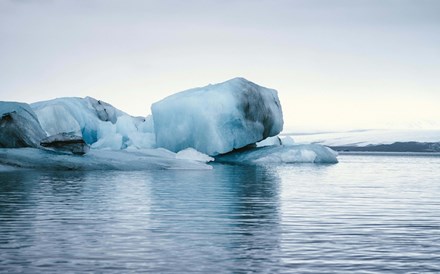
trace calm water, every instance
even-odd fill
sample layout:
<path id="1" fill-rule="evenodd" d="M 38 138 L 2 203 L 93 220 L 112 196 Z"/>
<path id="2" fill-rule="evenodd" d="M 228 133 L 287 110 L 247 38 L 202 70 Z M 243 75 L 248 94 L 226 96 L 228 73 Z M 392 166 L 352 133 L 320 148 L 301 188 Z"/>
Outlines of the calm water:
<path id="1" fill-rule="evenodd" d="M 215 165 L 212 171 L 87 172 L 18 172 L 0 173 L 0 272 L 48 273 L 53 272 L 88 272 L 124 273 L 128 272 L 179 273 L 192 272 L 209 273 L 213 272 L 238 273 L 249 272 L 278 273 L 373 273 L 419 273 L 440 272 L 440 157 L 356 156 L 339 156 L 340 163 L 335 165 L 319 165 L 305 164 L 262 167 Z"/>

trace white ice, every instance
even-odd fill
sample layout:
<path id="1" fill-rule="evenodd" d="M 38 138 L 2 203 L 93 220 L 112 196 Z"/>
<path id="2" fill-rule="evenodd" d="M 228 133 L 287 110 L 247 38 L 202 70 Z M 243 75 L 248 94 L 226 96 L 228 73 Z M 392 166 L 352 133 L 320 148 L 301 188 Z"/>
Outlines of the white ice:
<path id="1" fill-rule="evenodd" d="M 252 164 L 295 163 L 337 163 L 338 161 L 336 157 L 337 153 L 329 148 L 321 145 L 313 144 L 297 144 L 293 145 L 278 145 L 259 147 L 218 156 L 215 161 L 222 162 L 231 163 Z"/>
<path id="2" fill-rule="evenodd" d="M 216 161 L 236 163 L 296 163 L 300 162 L 321 163 L 337 163 L 336 153 L 328 148 L 320 145 L 297 145 L 291 137 L 275 136 L 282 131 L 283 125 L 282 111 L 276 90 L 265 88 L 241 78 L 236 78 L 223 83 L 188 90 L 168 97 L 152 105 L 152 115 L 145 117 L 133 117 L 109 104 L 89 97 L 83 98 L 72 97 L 56 99 L 32 104 L 29 113 L 35 112 L 29 119 L 38 119 L 42 134 L 53 135 L 64 133 L 80 135 L 91 148 L 89 152 L 83 156 L 71 155 L 38 149 L 27 148 L 21 149 L 0 149 L 0 172 L 10 166 L 25 168 L 65 170 L 87 170 L 102 169 L 131 170 L 154 169 L 208 169 L 212 167 L 205 163 L 215 160 L 211 156 L 217 156 Z M 232 152 L 231 151 L 258 143 L 260 147 Z"/>
<path id="3" fill-rule="evenodd" d="M 151 108 L 154 121 L 157 146 L 166 148 L 176 152 L 191 147 L 203 153 L 210 155 L 216 155 L 228 152 L 262 140 L 270 136 L 275 136 L 282 130 L 283 122 L 281 106 L 275 90 L 262 87 L 257 85 L 242 78 L 236 78 L 223 83 L 187 90 L 173 95 L 153 104 Z"/>
<path id="4" fill-rule="evenodd" d="M 153 121 L 151 117 L 133 117 L 107 103 L 88 97 L 84 98 L 71 97 L 67 98 L 61 98 L 30 104 L 37 115 L 42 127 L 49 135 L 53 135 L 65 132 L 72 133 L 82 136 L 85 142 L 92 145 L 92 148 L 103 149 L 112 149 L 117 150 L 129 147 L 142 148 L 151 148 L 155 146 L 155 139 L 153 131 Z"/>
<path id="5" fill-rule="evenodd" d="M 47 101 L 44 101 L 31 104 L 31 106 L 37 115 L 43 129 L 50 135 L 59 134 L 65 132 L 70 133 L 74 133 L 83 137 L 86 143 L 90 144 L 96 142 L 96 132 L 100 119 L 98 118 L 98 114 L 96 110 L 92 105 L 90 101 L 84 98 L 79 98 L 74 97 L 70 98 L 59 98 Z"/>
<path id="6" fill-rule="evenodd" d="M 7 167 L 11 167 L 46 170 L 137 170 L 160 169 L 211 169 L 212 167 L 203 162 L 192 160 L 178 159 L 175 153 L 162 149 L 140 149 L 128 151 L 126 150 L 90 150 L 90 152 L 82 156 L 57 153 L 33 148 L 7 149 L 0 149 L 0 171 L 8 171 Z"/>
<path id="7" fill-rule="evenodd" d="M 274 137 L 269 137 L 261 141 L 256 143 L 256 146 L 259 147 L 269 146 L 276 145 L 281 145 L 281 140 L 279 136 L 272 136 Z"/>
<path id="8" fill-rule="evenodd" d="M 176 158 L 178 159 L 182 159 L 198 161 L 203 162 L 209 162 L 214 161 L 214 158 L 213 158 L 208 155 L 202 153 L 192 148 L 188 148 L 181 151 L 180 151 L 176 154 Z"/>
<path id="9" fill-rule="evenodd" d="M 91 147 L 97 149 L 104 149 L 117 150 L 129 148 L 134 148 L 138 149 L 145 148 L 155 148 L 155 135 L 154 135 L 151 115 L 145 118 L 141 118 L 125 115 L 118 118 L 115 124 L 104 122 L 99 123 L 97 130 L 97 142 L 93 143 Z"/>

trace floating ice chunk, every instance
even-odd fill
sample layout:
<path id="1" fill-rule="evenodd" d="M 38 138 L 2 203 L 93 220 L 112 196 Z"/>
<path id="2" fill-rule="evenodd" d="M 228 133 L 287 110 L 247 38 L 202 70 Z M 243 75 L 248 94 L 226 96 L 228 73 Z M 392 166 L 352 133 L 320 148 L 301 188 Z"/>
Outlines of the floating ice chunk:
<path id="1" fill-rule="evenodd" d="M 41 140 L 47 136 L 40 124 L 35 113 L 33 111 L 28 104 L 15 102 L 0 102 L 0 147 L 14 148 L 17 147 L 39 147 Z"/>
<path id="2" fill-rule="evenodd" d="M 0 148 L 0 171 L 5 170 L 10 166 L 24 168 L 46 170 L 137 170 L 160 169 L 212 169 L 212 167 L 204 163 L 189 160 L 177 159 L 175 153 L 162 149 L 147 149 L 132 151 L 119 150 L 115 151 L 109 150 L 98 150 L 92 149 L 86 154 L 82 156 L 63 154 L 39 149 L 31 148 L 10 149 Z"/>
<path id="3" fill-rule="evenodd" d="M 269 146 L 253 148 L 241 151 L 235 151 L 227 154 L 216 156 L 216 162 L 233 163 L 256 164 L 281 163 L 337 163 L 338 161 L 336 157 L 337 153 L 329 148 L 321 145 L 311 144 L 305 145 L 296 144 L 298 145 L 292 145 L 286 146 L 282 145 L 276 146 Z"/>
<path id="4" fill-rule="evenodd" d="M 236 78 L 219 84 L 187 90 L 173 95 L 153 104 L 151 108 L 153 115 L 157 146 L 166 148 L 176 152 L 191 147 L 203 153 L 210 155 L 215 155 L 228 152 L 262 140 L 270 136 L 275 136 L 282 130 L 283 122 L 281 106 L 275 90 L 262 87 L 257 85 L 242 78 Z"/>
<path id="5" fill-rule="evenodd" d="M 192 148 L 188 148 L 181 151 L 180 151 L 176 154 L 176 158 L 179 159 L 184 159 L 197 161 L 202 162 L 209 162 L 214 161 L 214 158 L 211 157 Z"/>

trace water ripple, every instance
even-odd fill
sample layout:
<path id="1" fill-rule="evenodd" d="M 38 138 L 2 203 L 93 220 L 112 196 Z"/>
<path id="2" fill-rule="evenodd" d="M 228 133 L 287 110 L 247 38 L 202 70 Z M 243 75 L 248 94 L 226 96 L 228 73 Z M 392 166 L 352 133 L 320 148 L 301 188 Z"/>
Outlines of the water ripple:
<path id="1" fill-rule="evenodd" d="M 440 158 L 367 156 L 341 156 L 338 165 L 320 166 L 307 164 L 260 167 L 219 165 L 208 171 L 87 172 L 0 172 L 0 273 L 12 273 L 106 272 L 201 273 L 355 273 L 440 273 L 440 203 L 438 199 L 440 192 Z"/>

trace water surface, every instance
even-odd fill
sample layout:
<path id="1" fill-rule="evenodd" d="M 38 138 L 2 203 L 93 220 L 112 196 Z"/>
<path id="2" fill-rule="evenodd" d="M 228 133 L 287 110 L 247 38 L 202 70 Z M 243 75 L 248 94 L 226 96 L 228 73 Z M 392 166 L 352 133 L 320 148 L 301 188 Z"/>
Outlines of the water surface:
<path id="1" fill-rule="evenodd" d="M 193 272 L 208 273 L 212 272 L 239 273 L 245 272 L 282 273 L 371 273 L 440 272 L 440 157 L 341 155 L 339 164 L 333 165 L 300 164 L 275 166 L 249 166 L 215 165 L 213 170 L 196 171 L 94 172 L 42 172 L 28 171 L 0 173 L 0 272 L 48 273 L 53 272 L 153 272 L 178 273 Z"/>

